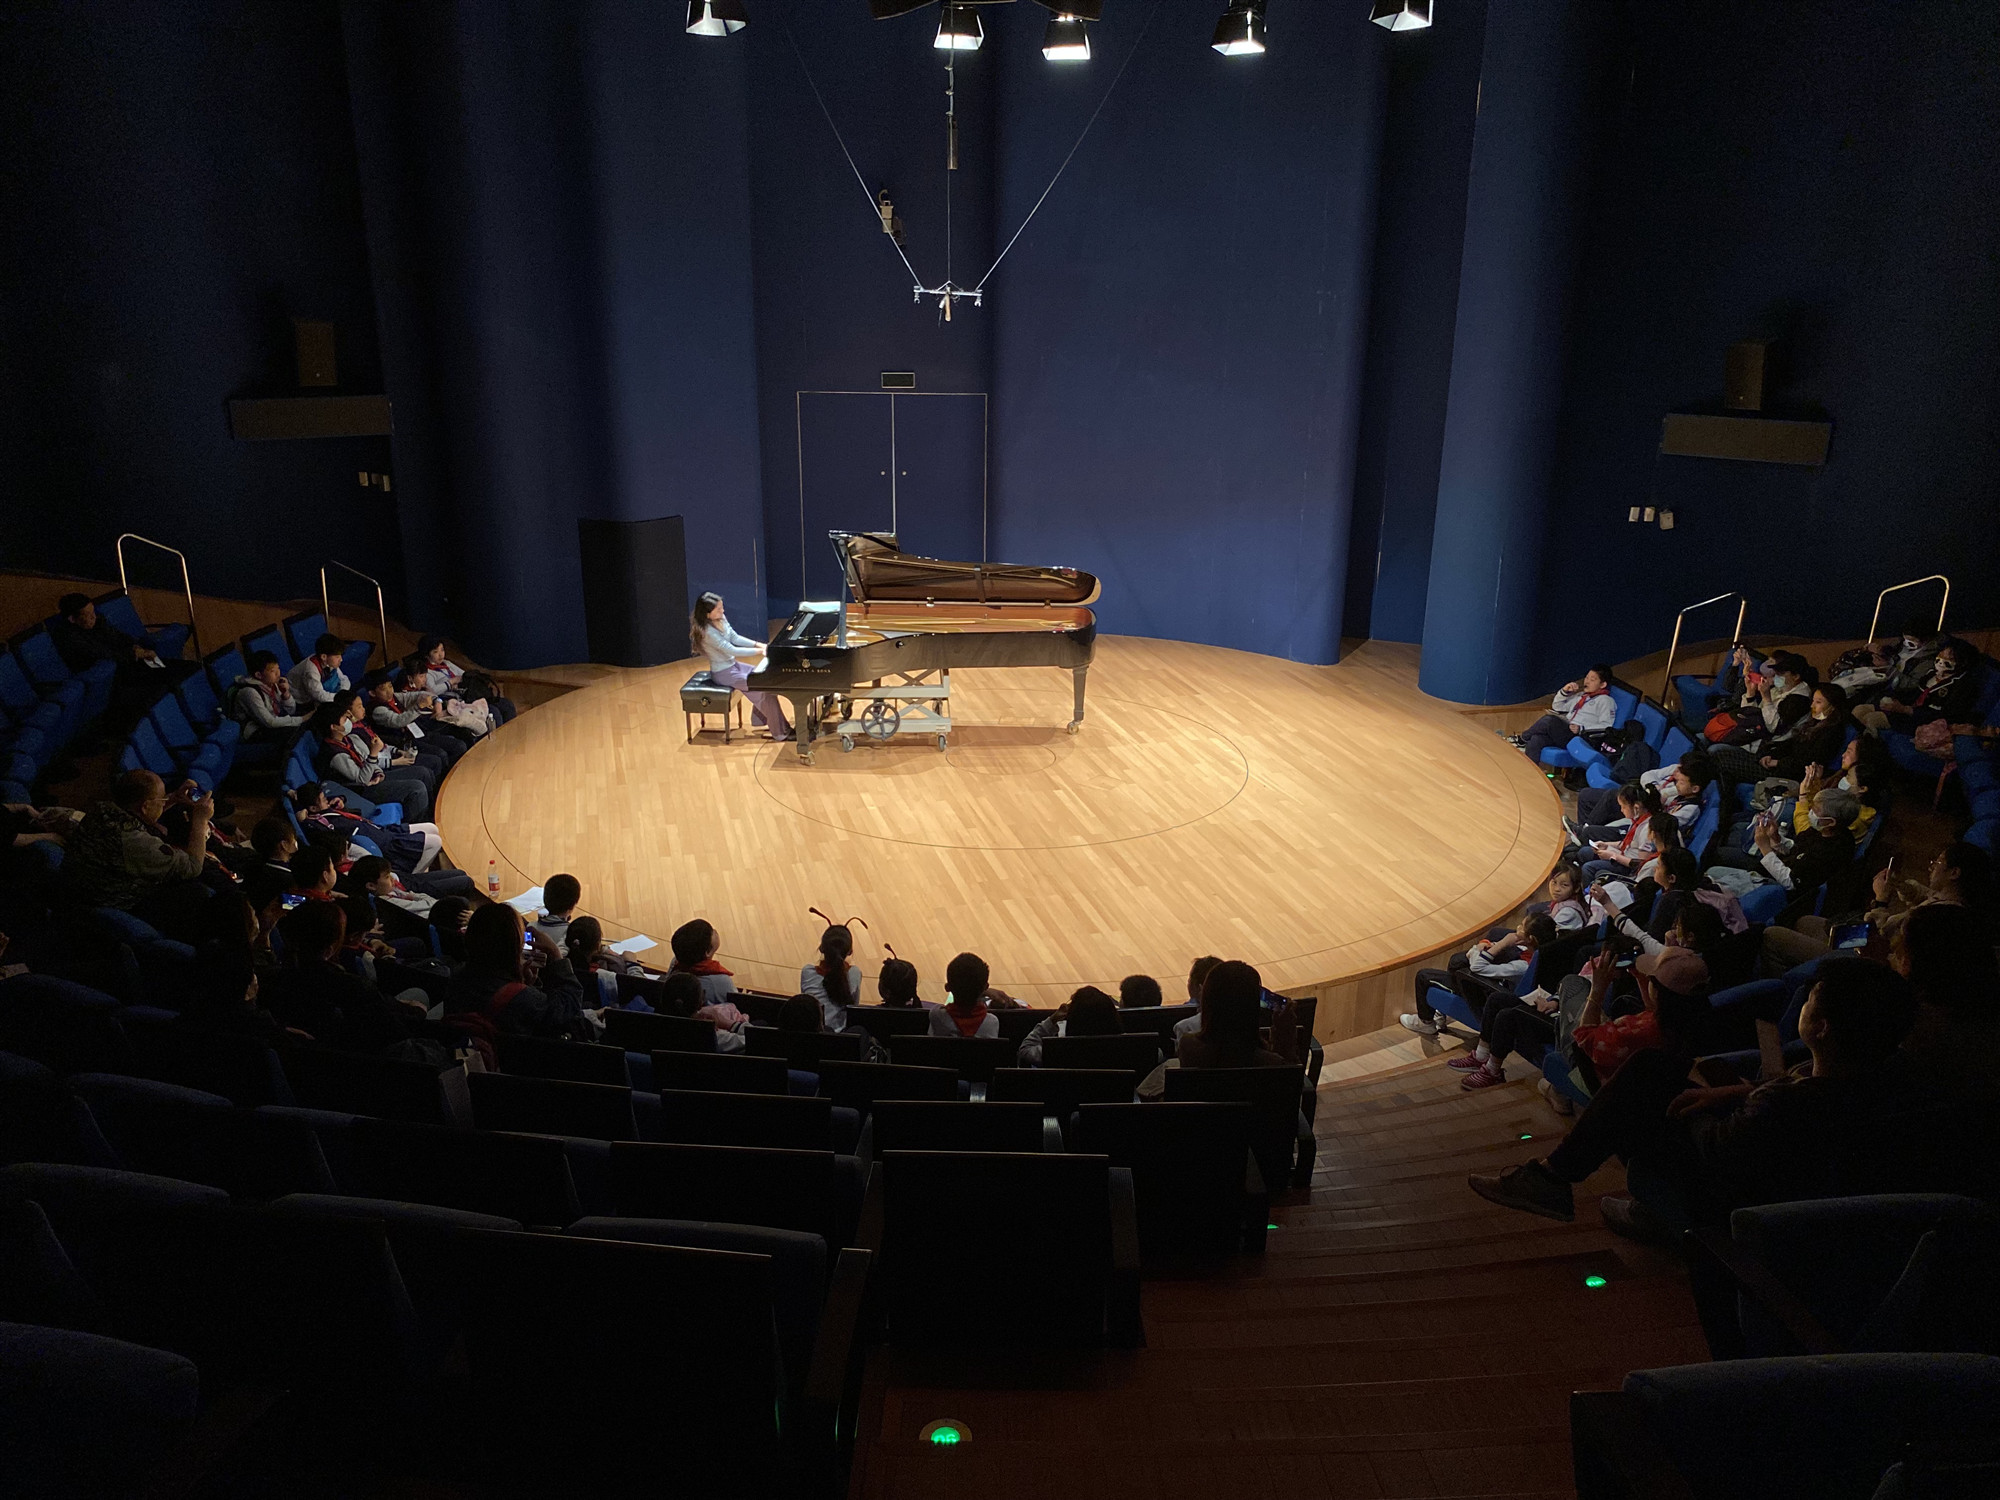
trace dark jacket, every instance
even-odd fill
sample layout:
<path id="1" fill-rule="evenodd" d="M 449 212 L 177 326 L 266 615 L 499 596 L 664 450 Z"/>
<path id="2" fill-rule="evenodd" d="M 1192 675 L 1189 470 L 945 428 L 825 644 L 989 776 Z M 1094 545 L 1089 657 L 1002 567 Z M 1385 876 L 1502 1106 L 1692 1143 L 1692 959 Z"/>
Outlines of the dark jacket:
<path id="1" fill-rule="evenodd" d="M 382 995 L 374 984 L 334 963 L 319 961 L 283 968 L 274 975 L 260 996 L 263 1005 L 282 1026 L 297 1027 L 324 1045 L 355 1052 L 376 1053 L 409 1036 L 411 1030 L 399 1004 Z"/>
<path id="2" fill-rule="evenodd" d="M 59 616 L 48 625 L 48 633 L 59 654 L 73 672 L 83 672 L 99 661 L 107 661 L 122 666 L 135 662 L 137 649 L 144 644 L 116 627 L 100 616 L 91 630 L 85 631 L 66 618 Z"/>
<path id="3" fill-rule="evenodd" d="M 511 975 L 471 966 L 454 976 L 446 992 L 445 1010 L 448 1017 L 469 1013 L 484 1014 L 502 1033 L 554 1037 L 582 1037 L 587 1026 L 582 1017 L 584 989 L 567 957 L 548 960 L 539 975 L 539 986 L 524 986 L 496 1014 L 493 1001 L 500 990 L 518 981 Z"/>

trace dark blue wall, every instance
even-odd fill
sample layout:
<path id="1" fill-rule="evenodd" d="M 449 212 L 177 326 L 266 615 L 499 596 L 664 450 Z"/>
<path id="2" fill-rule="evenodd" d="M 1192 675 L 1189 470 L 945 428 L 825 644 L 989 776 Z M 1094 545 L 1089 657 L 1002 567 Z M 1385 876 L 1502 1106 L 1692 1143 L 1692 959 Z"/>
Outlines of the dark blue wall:
<path id="1" fill-rule="evenodd" d="M 1206 46 L 1218 8 L 1208 0 L 1162 0 L 1121 84 L 1039 215 L 994 279 L 996 556 L 1079 566 L 1103 578 L 1103 630 L 1181 638 L 1324 663 L 1338 654 L 1382 110 L 1386 34 L 1341 6 L 1274 6 L 1268 54 L 1224 59 Z M 1050 69 L 1032 50 L 1042 12 L 1014 6 L 997 29 L 1011 35 L 1002 82 L 998 223 L 1011 235 L 1063 159 L 1154 7 L 1109 6 L 1088 68 Z"/>
<path id="2" fill-rule="evenodd" d="M 1485 25 L 1486 0 L 1458 0 L 1438 8 L 1432 28 L 1394 35 L 1386 45 L 1390 59 L 1362 412 L 1356 452 L 1356 477 L 1343 634 L 1402 642 L 1420 641 L 1424 617 L 1465 222 L 1466 194 Z"/>
<path id="3" fill-rule="evenodd" d="M 945 69 L 933 41 L 939 13 L 933 9 L 878 23 L 857 0 L 770 0 L 736 39 L 749 51 L 757 361 L 768 589 L 774 613 L 787 612 L 801 595 L 801 550 L 818 559 L 828 546 L 823 533 L 800 538 L 799 392 L 879 390 L 882 371 L 914 371 L 924 391 L 988 392 L 992 311 L 960 306 L 947 326 L 933 301 L 913 303 L 911 278 L 869 201 L 884 186 L 906 224 L 906 254 L 926 286 L 946 278 Z M 994 44 L 959 59 L 960 169 L 951 180 L 951 274 L 962 286 L 976 280 L 991 259 Z M 867 186 L 863 191 L 807 81 L 808 68 Z"/>
<path id="4" fill-rule="evenodd" d="M 1679 607 L 1733 587 L 1751 595 L 1750 630 L 1852 637 L 1865 630 L 1878 589 L 1937 570 L 1953 575 L 1953 617 L 1985 625 L 2000 617 L 2000 494 L 2000 67 L 2000 8 L 1932 0 L 1884 6 L 1863 0 L 1788 0 L 1748 6 L 1691 0 L 1636 8 L 1630 49 L 1609 66 L 1628 92 L 1601 172 L 1583 254 L 1562 461 L 1550 514 L 1553 573 L 1536 625 L 1539 686 L 1554 685 L 1591 657 L 1619 658 L 1665 647 Z M 1784 338 L 1780 410 L 1826 412 L 1835 424 L 1830 460 L 1823 471 L 1657 457 L 1660 415 L 1719 402 L 1726 345 L 1767 332 Z M 1627 505 L 1652 500 L 1676 509 L 1673 532 L 1626 524 Z M 1606 608 L 1587 579 L 1615 575 L 1617 608 Z"/>
<path id="5" fill-rule="evenodd" d="M 229 436 L 225 403 L 233 395 L 296 392 L 290 317 L 334 320 L 344 390 L 382 389 L 335 0 L 274 4 L 219 0 L 189 7 L 162 0 L 93 0 L 93 4 L 15 3 L 0 21 L 0 483 L 0 552 L 12 566 L 115 578 L 114 539 L 131 529 L 186 549 L 197 590 L 260 597 L 317 595 L 319 565 L 336 556 L 368 566 L 400 593 L 393 499 L 358 486 L 357 473 L 389 468 L 386 439 L 238 443 Z M 140 578 L 179 583 L 170 561 L 149 557 Z"/>

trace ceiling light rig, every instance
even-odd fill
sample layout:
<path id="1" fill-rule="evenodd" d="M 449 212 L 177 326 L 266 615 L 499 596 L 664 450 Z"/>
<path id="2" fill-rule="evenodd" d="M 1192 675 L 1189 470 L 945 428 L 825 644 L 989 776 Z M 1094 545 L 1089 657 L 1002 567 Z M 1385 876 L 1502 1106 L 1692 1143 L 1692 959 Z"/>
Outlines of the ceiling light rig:
<path id="1" fill-rule="evenodd" d="M 1233 0 L 1216 25 L 1211 42 L 1213 49 L 1225 56 L 1259 55 L 1265 52 L 1265 21 L 1263 0 Z"/>
<path id="2" fill-rule="evenodd" d="M 1375 0 L 1369 20 L 1391 31 L 1402 31 L 1426 28 L 1432 24 L 1432 0 Z"/>
<path id="3" fill-rule="evenodd" d="M 1042 50 L 1043 55 L 1049 62 L 1082 62 L 1090 59 L 1090 44 L 1086 22 L 1073 14 L 1055 13 L 1046 25 Z"/>
<path id="4" fill-rule="evenodd" d="M 949 52 L 976 51 L 982 46 L 984 40 L 983 27 L 976 8 L 969 5 L 945 4 L 933 45 L 937 49 Z"/>
<path id="5" fill-rule="evenodd" d="M 687 12 L 686 31 L 692 35 L 711 37 L 725 36 L 741 30 L 748 24 L 748 15 L 743 0 L 690 0 Z"/>

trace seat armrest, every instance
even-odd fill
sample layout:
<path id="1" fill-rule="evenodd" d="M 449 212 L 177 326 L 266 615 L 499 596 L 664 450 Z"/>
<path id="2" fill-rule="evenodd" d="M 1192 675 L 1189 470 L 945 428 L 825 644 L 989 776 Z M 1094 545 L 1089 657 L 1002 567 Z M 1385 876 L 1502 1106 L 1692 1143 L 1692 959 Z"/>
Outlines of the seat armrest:
<path id="1" fill-rule="evenodd" d="M 1264 1251 L 1267 1243 L 1269 1204 L 1270 1196 L 1254 1151 L 1246 1148 L 1246 1163 L 1244 1177 L 1243 1232 L 1245 1249 L 1259 1253 Z"/>
<path id="2" fill-rule="evenodd" d="M 1302 1108 L 1298 1114 L 1295 1138 L 1296 1158 L 1290 1185 L 1300 1188 L 1310 1187 L 1316 1159 L 1316 1139 L 1312 1123 Z"/>
<path id="3" fill-rule="evenodd" d="M 1701 1255 L 1733 1279 L 1739 1289 L 1757 1301 L 1795 1339 L 1806 1354 L 1827 1355 L 1848 1352 L 1796 1295 L 1790 1291 L 1762 1261 L 1735 1243 L 1725 1229 L 1711 1227 L 1688 1230 L 1683 1240 L 1690 1256 Z"/>
<path id="4" fill-rule="evenodd" d="M 881 1163 L 869 1165 L 867 1184 L 856 1235 L 859 1248 L 871 1253 L 879 1253 L 882 1248 L 884 1224 L 884 1192 Z"/>
<path id="5" fill-rule="evenodd" d="M 1136 1215 L 1136 1198 L 1131 1168 L 1113 1167 L 1109 1169 L 1111 1264 L 1107 1287 L 1106 1331 L 1110 1343 L 1116 1347 L 1136 1348 L 1145 1347 L 1140 1288 L 1140 1254 Z"/>
<path id="6" fill-rule="evenodd" d="M 849 1248 L 839 1251 L 823 1309 L 804 1386 L 804 1398 L 812 1414 L 816 1429 L 826 1441 L 832 1438 L 838 1425 L 830 1420 L 844 1407 L 853 1385 L 852 1376 L 860 1350 L 857 1343 L 863 1315 L 872 1256 L 870 1251 Z"/>
<path id="7" fill-rule="evenodd" d="M 242 1387 L 228 1390 L 199 1414 L 189 1428 L 128 1494 L 128 1500 L 185 1500 L 220 1487 L 240 1458 L 259 1422 L 287 1396 L 280 1390 Z"/>
<path id="8" fill-rule="evenodd" d="M 1060 1123 L 1054 1115 L 1044 1115 L 1042 1151 L 1046 1154 L 1060 1154 L 1066 1151 Z"/>
<path id="9" fill-rule="evenodd" d="M 1626 1392 L 1572 1392 L 1570 1404 L 1574 1483 L 1579 1500 L 1696 1500 L 1685 1477 L 1677 1470 L 1647 1424 L 1639 1401 Z"/>

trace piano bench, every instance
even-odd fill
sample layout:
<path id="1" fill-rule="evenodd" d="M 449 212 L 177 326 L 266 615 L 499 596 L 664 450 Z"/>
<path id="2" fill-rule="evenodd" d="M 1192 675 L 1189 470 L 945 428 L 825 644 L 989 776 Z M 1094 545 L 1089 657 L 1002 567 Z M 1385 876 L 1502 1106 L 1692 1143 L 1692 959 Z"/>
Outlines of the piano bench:
<path id="1" fill-rule="evenodd" d="M 691 744 L 696 734 L 695 720 L 698 715 L 702 722 L 699 732 L 706 732 L 706 718 L 713 713 L 721 715 L 724 720 L 723 731 L 725 744 L 729 742 L 732 732 L 743 730 L 741 704 L 729 686 L 714 681 L 710 672 L 704 669 L 694 674 L 681 689 L 681 700 L 687 727 L 687 741 Z M 733 700 L 735 704 L 735 722 L 732 730 L 731 714 Z"/>

